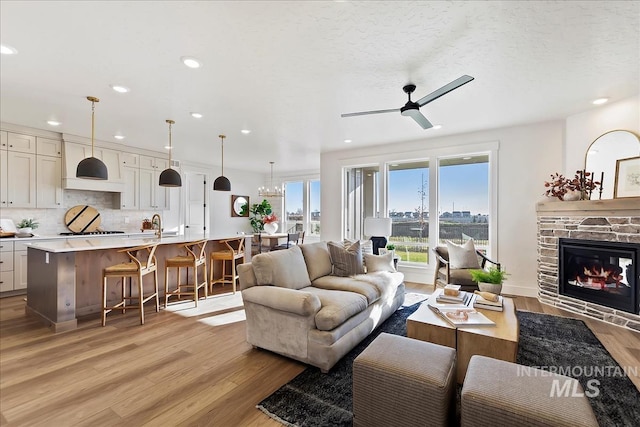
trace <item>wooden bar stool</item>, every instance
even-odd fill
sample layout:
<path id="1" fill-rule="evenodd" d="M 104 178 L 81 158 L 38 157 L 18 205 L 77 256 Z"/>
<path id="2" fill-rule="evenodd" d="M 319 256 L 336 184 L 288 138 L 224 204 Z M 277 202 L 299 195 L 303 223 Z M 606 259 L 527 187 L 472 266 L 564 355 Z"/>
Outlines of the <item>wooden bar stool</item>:
<path id="1" fill-rule="evenodd" d="M 157 273 L 157 261 L 155 256 L 155 252 L 158 244 L 146 245 L 123 249 L 117 252 L 126 252 L 130 259 L 130 262 L 113 265 L 103 269 L 103 283 L 102 326 L 106 325 L 106 314 L 113 310 L 121 310 L 124 314 L 127 308 L 136 308 L 140 310 L 140 323 L 144 325 L 144 303 L 155 297 L 156 312 L 159 312 L 158 280 Z M 107 292 L 108 278 L 121 278 L 121 300 L 116 304 L 112 306 L 107 306 Z M 143 277 L 150 273 L 154 273 L 154 293 L 144 296 Z M 131 284 L 133 276 L 137 278 L 138 286 L 138 291 L 137 296 L 131 295 Z M 129 277 L 130 288 L 128 297 L 126 294 L 126 278 Z M 138 305 L 127 305 L 127 300 L 138 300 Z"/>
<path id="2" fill-rule="evenodd" d="M 179 301 L 183 295 L 191 295 L 197 308 L 200 288 L 204 288 L 204 297 L 208 297 L 207 267 L 205 247 L 206 249 L 207 240 L 199 240 L 201 241 L 189 242 L 182 245 L 186 251 L 186 255 L 181 255 L 165 259 L 165 307 L 167 307 L 170 296 L 177 296 Z M 173 291 L 169 291 L 169 285 L 168 281 L 169 273 L 169 268 L 177 268 L 177 288 Z M 180 272 L 181 268 L 186 268 L 187 282 L 182 285 Z M 200 283 L 198 279 L 198 266 L 204 267 L 203 281 Z M 193 268 L 193 283 L 189 283 L 189 268 Z"/>
<path id="3" fill-rule="evenodd" d="M 236 293 L 236 285 L 238 278 L 236 271 L 236 261 L 240 259 L 240 264 L 244 263 L 244 249 L 245 237 L 221 240 L 220 242 L 226 246 L 225 250 L 211 252 L 210 257 L 210 278 L 211 294 L 213 291 L 213 285 L 220 283 L 224 284 L 227 283 L 231 283 L 233 287 L 233 293 Z M 214 261 L 222 261 L 222 265 L 221 270 L 222 274 L 220 278 L 214 280 Z M 227 261 L 231 261 L 231 274 L 226 274 L 226 265 Z"/>

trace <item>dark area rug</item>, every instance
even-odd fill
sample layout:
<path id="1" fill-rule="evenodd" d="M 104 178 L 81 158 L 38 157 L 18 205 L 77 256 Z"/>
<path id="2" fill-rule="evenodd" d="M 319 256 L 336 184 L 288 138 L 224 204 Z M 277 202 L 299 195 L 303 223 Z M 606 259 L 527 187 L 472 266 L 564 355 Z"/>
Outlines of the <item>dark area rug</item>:
<path id="1" fill-rule="evenodd" d="M 601 426 L 637 426 L 640 419 L 640 394 L 624 372 L 584 323 L 579 320 L 528 312 L 517 312 L 520 323 L 520 339 L 517 363 L 529 366 L 541 367 L 546 370 L 567 369 L 572 376 L 579 380 L 585 390 L 593 390 L 594 383 L 588 388 L 588 381 L 596 379 L 599 393 L 589 399 Z M 406 336 L 406 319 L 419 307 L 417 303 L 407 307 L 402 307 L 369 336 L 336 364 L 328 374 L 322 374 L 318 368 L 310 367 L 295 378 L 258 404 L 258 408 L 273 418 L 288 426 L 312 427 L 331 426 L 352 426 L 352 378 L 351 373 L 353 360 L 382 332 Z"/>

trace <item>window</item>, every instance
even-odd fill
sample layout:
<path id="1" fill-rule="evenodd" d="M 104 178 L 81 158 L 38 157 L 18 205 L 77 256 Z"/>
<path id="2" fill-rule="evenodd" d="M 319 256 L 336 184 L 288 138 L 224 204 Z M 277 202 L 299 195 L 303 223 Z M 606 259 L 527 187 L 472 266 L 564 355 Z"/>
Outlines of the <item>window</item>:
<path id="1" fill-rule="evenodd" d="M 344 217 L 345 218 L 343 234 L 346 238 L 353 239 L 361 239 L 364 235 L 364 221 L 365 217 L 376 217 L 379 213 L 379 187 L 378 183 L 379 179 L 379 168 L 377 166 L 347 168 L 344 170 L 345 186 L 345 199 L 344 204 L 345 208 Z"/>
<path id="2" fill-rule="evenodd" d="M 285 193 L 284 208 L 286 213 L 283 221 L 285 228 L 284 232 L 305 232 L 305 242 L 308 237 L 314 238 L 319 238 L 321 213 L 320 202 L 320 180 L 302 180 L 287 182 L 284 185 Z"/>
<path id="3" fill-rule="evenodd" d="M 447 239 L 460 244 L 473 237 L 476 248 L 487 252 L 489 244 L 489 155 L 476 155 L 439 159 L 439 187 L 438 198 L 439 202 L 438 217 L 439 240 L 437 244 L 444 245 Z"/>
<path id="4" fill-rule="evenodd" d="M 388 215 L 392 220 L 392 227 L 393 231 L 388 243 L 395 245 L 395 254 L 401 261 L 422 264 L 428 264 L 429 208 L 429 161 L 424 161 L 399 164 L 389 164 L 388 169 L 388 194 L 387 199 Z"/>

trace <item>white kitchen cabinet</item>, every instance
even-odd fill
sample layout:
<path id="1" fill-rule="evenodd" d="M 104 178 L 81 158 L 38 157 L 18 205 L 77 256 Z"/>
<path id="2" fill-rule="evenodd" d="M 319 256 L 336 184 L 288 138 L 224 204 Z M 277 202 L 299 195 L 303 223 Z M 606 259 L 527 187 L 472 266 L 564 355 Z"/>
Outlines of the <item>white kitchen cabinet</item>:
<path id="1" fill-rule="evenodd" d="M 143 169 L 139 169 L 140 189 L 140 209 L 145 210 L 169 210 L 169 188 L 159 186 L 159 176 L 162 171 Z"/>
<path id="2" fill-rule="evenodd" d="M 140 171 L 138 167 L 127 167 L 123 167 L 124 189 L 120 196 L 120 209 L 135 210 L 140 209 Z"/>
<path id="3" fill-rule="evenodd" d="M 27 273 L 28 269 L 27 256 L 27 247 L 22 243 L 15 242 L 14 251 L 14 277 L 13 286 L 14 290 L 19 290 L 27 288 Z"/>
<path id="4" fill-rule="evenodd" d="M 11 132 L 8 132 L 8 151 L 14 151 L 32 154 L 36 154 L 36 138 L 35 136 L 19 134 Z"/>
<path id="5" fill-rule="evenodd" d="M 50 139 L 46 138 L 38 137 L 36 139 L 36 154 L 41 155 L 55 157 L 61 157 L 62 149 L 62 141 Z"/>
<path id="6" fill-rule="evenodd" d="M 8 207 L 8 197 L 7 192 L 8 180 L 7 171 L 8 153 L 5 149 L 0 149 L 0 207 Z M 6 132 L 3 132 L 3 135 L 6 136 Z"/>
<path id="7" fill-rule="evenodd" d="M 13 242 L 2 242 L 0 245 L 0 292 L 12 291 L 14 288 L 14 281 Z"/>
<path id="8" fill-rule="evenodd" d="M 36 155 L 37 168 L 36 179 L 36 204 L 38 208 L 61 208 L 63 201 L 62 178 L 62 161 L 61 157 L 55 157 L 40 155 Z"/>
<path id="9" fill-rule="evenodd" d="M 137 154 L 122 152 L 120 158 L 123 167 L 126 167 L 139 168 L 140 162 L 140 155 Z"/>
<path id="10" fill-rule="evenodd" d="M 22 152 L 6 151 L 6 161 L 0 160 L 2 180 L 4 182 L 6 177 L 6 198 L 1 199 L 6 202 L 0 206 L 19 208 L 36 208 L 36 155 Z M 4 155 L 4 150 L 0 150 L 0 155 Z"/>

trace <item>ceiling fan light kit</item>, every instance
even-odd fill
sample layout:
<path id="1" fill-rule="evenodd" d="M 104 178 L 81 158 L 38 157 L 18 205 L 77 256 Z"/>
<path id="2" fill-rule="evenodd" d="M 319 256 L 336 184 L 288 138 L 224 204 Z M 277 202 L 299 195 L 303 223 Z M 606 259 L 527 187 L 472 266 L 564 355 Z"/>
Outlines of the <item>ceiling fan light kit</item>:
<path id="1" fill-rule="evenodd" d="M 172 161 L 172 136 L 171 132 L 172 126 L 175 122 L 175 121 L 167 119 L 166 121 L 169 125 L 169 167 L 161 172 L 159 179 L 159 185 L 166 187 L 182 187 L 181 177 L 179 173 L 171 167 Z"/>
<path id="2" fill-rule="evenodd" d="M 362 112 L 341 114 L 341 117 L 352 117 L 356 116 L 394 112 L 399 112 L 404 116 L 408 116 L 412 118 L 424 129 L 428 129 L 434 127 L 431 123 L 419 110 L 419 108 L 435 100 L 448 93 L 475 79 L 469 75 L 464 75 L 459 78 L 445 85 L 433 92 L 423 97 L 416 102 L 411 100 L 411 95 L 417 87 L 413 84 L 408 84 L 403 87 L 403 91 L 408 94 L 408 101 L 403 107 L 394 109 L 368 111 Z"/>
<path id="3" fill-rule="evenodd" d="M 218 136 L 221 138 L 221 157 L 222 161 L 221 174 L 214 182 L 214 187 L 212 188 L 216 191 L 231 191 L 231 184 L 228 178 L 224 177 L 224 141 L 225 135 L 222 134 Z"/>
<path id="4" fill-rule="evenodd" d="M 91 124 L 91 146 L 92 152 L 91 157 L 86 158 L 79 162 L 76 172 L 76 177 L 84 179 L 107 180 L 108 178 L 108 171 L 106 165 L 99 159 L 94 156 L 94 135 L 95 103 L 100 101 L 97 97 L 88 96 L 87 100 L 91 101 L 92 105 Z"/>

